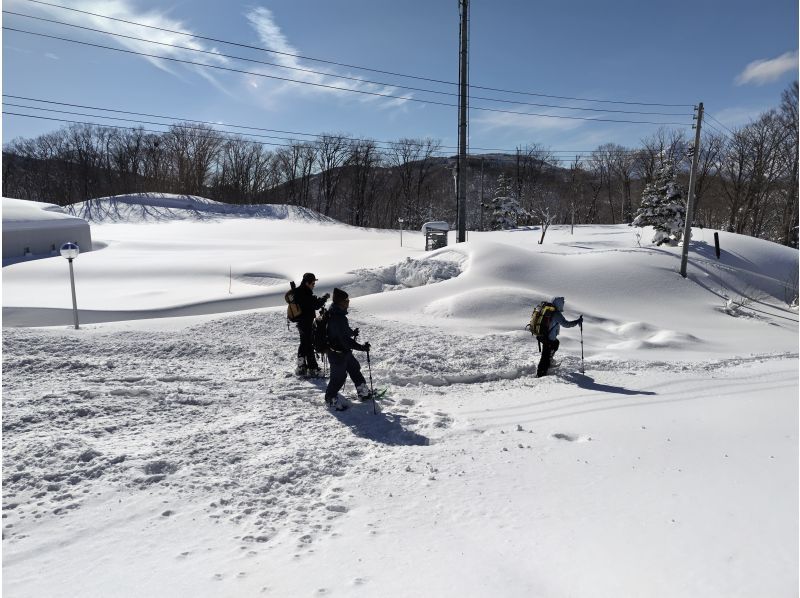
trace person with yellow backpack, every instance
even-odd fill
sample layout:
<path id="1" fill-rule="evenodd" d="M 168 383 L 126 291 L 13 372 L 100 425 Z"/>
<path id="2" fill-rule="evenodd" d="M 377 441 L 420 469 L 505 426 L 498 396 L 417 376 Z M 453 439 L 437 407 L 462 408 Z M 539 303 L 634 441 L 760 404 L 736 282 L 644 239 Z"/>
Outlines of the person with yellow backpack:
<path id="1" fill-rule="evenodd" d="M 534 310 L 528 327 L 539 343 L 541 351 L 541 357 L 537 369 L 537 378 L 547 375 L 553 355 L 558 349 L 560 344 L 558 338 L 560 327 L 570 328 L 580 324 L 582 329 L 583 318 L 581 314 L 577 320 L 567 321 L 563 314 L 564 297 L 554 297 L 551 302 L 542 302 Z"/>

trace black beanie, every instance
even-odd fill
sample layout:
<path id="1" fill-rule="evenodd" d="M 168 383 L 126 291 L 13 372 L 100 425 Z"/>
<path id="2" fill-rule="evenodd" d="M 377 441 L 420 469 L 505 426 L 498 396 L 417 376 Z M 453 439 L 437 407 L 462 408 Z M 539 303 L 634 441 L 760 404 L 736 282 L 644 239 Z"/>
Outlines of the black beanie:
<path id="1" fill-rule="evenodd" d="M 334 303 L 338 303 L 342 302 L 348 298 L 348 294 L 344 291 L 338 288 L 334 288 L 333 291 L 332 299 Z"/>

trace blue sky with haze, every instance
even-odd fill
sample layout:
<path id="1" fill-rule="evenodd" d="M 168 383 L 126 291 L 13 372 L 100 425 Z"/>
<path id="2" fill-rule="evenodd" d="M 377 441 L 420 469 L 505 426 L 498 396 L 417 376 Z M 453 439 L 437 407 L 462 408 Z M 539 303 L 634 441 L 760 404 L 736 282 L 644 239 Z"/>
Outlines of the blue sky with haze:
<path id="1" fill-rule="evenodd" d="M 11 115 L 7 112 L 133 127 L 134 122 L 98 118 L 102 111 L 23 100 L 9 96 L 167 116 L 162 120 L 121 114 L 125 118 L 151 121 L 144 128 L 162 131 L 171 119 L 188 119 L 313 134 L 331 132 L 384 140 L 431 136 L 456 149 L 457 140 L 456 85 L 366 71 L 294 57 L 290 54 L 455 83 L 458 79 L 458 2 L 454 0 L 388 2 L 383 0 L 280 0 L 263 3 L 201 0 L 74 0 L 60 4 L 80 10 L 286 53 L 274 54 L 146 28 L 26 0 L 3 1 L 3 143 L 17 136 L 30 137 L 59 128 L 61 122 Z M 798 10 L 796 0 L 663 2 L 623 1 L 530 2 L 506 0 L 472 0 L 470 12 L 470 84 L 504 90 L 620 102 L 691 105 L 703 100 L 707 111 L 729 128 L 739 126 L 779 103 L 781 93 L 798 75 Z M 555 150 L 586 151 L 608 141 L 632 147 L 659 128 L 657 124 L 600 122 L 551 116 L 681 123 L 688 132 L 693 108 L 577 101 L 472 88 L 470 100 L 470 145 L 474 154 L 481 148 L 512 149 L 519 145 L 538 143 Z M 217 69 L 145 57 L 23 33 L 14 29 L 222 67 Z M 28 18 L 23 14 L 204 51 L 195 52 Z M 264 61 L 318 72 L 314 73 L 264 65 Z M 263 74 L 314 83 L 307 85 L 272 79 Z M 384 94 L 415 99 L 411 101 L 368 94 Z M 344 92 L 330 87 L 345 87 L 366 93 Z M 281 139 L 261 137 L 262 142 L 283 143 Z M 218 53 L 261 61 L 245 62 Z M 53 109 L 78 112 L 82 115 L 55 113 Z M 563 107 L 621 111 L 568 110 Z M 340 79 L 337 74 L 363 80 Z"/>

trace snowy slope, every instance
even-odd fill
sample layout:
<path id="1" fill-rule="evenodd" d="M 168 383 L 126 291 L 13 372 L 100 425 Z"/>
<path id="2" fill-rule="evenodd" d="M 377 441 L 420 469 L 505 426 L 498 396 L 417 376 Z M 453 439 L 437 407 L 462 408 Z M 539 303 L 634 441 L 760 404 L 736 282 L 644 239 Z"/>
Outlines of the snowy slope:
<path id="1" fill-rule="evenodd" d="M 680 249 L 639 246 L 626 226 L 553 227 L 541 246 L 537 229 L 470 234 L 470 242 L 426 254 L 419 233 L 378 231 L 321 222 L 246 216 L 207 220 L 201 216 L 132 223 L 97 221 L 93 234 L 106 247 L 79 258 L 75 265 L 83 329 L 72 331 L 68 275 L 58 258 L 3 269 L 3 413 L 4 593 L 16 596 L 249 596 L 253 595 L 508 596 L 792 596 L 798 587 L 798 316 L 785 299 L 796 282 L 797 250 L 721 232 L 723 255 L 716 261 L 709 231 L 695 231 L 687 280 L 679 277 Z M 296 380 L 291 374 L 297 331 L 287 330 L 281 294 L 308 269 L 319 276 L 318 295 L 340 285 L 352 293 L 351 322 L 373 346 L 368 374 L 390 392 L 375 416 L 371 404 L 354 403 L 345 413 L 331 413 L 321 405 L 325 381 Z M 568 319 L 584 314 L 585 328 L 564 330 L 556 375 L 536 380 L 536 342 L 523 329 L 537 300 L 564 294 Z"/>
<path id="2" fill-rule="evenodd" d="M 149 192 L 151 193 L 128 194 L 94 199 L 74 204 L 69 207 L 70 212 L 93 223 L 114 222 L 162 222 L 172 220 L 196 220 L 217 219 L 227 217 L 260 217 L 264 218 L 324 221 L 332 220 L 310 209 L 297 206 L 281 205 L 235 205 L 219 202 L 198 196 Z"/>

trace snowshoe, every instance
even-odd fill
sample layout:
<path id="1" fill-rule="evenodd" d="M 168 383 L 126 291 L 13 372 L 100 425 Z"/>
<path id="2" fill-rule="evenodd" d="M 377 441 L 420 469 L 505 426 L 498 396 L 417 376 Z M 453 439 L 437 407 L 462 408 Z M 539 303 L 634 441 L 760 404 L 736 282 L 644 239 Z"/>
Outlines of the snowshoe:
<path id="1" fill-rule="evenodd" d="M 374 389 L 373 391 L 369 391 L 366 395 L 358 393 L 357 398 L 363 402 L 371 399 L 374 400 L 379 400 L 383 398 L 386 394 L 388 390 L 386 387 L 382 389 Z"/>

